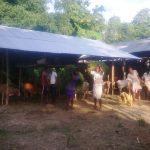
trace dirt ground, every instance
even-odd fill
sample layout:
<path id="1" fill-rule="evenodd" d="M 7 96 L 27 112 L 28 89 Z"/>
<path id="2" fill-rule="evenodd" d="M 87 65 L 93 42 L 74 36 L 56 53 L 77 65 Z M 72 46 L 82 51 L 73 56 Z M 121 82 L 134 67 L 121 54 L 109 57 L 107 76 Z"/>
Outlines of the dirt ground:
<path id="1" fill-rule="evenodd" d="M 95 111 L 93 108 L 93 102 L 91 98 L 87 100 L 83 100 L 77 101 L 73 110 L 65 110 L 63 103 L 64 103 L 62 98 L 58 98 L 56 108 L 52 105 L 41 105 L 39 102 L 19 101 L 12 103 L 8 106 L 0 106 L 0 150 L 150 150 L 150 101 L 142 101 L 141 107 L 134 103 L 134 106 L 130 107 L 124 104 L 119 101 L 117 96 L 106 96 L 103 99 L 103 107 L 102 111 Z"/>

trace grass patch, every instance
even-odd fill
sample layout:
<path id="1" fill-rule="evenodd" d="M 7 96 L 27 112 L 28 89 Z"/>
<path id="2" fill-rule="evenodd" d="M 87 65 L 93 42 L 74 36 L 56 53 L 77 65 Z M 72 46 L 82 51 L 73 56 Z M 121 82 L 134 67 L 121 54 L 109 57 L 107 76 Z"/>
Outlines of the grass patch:
<path id="1" fill-rule="evenodd" d="M 20 130 L 16 130 L 15 133 L 17 135 L 23 135 L 35 132 L 37 132 L 33 129 L 24 129 Z"/>
<path id="2" fill-rule="evenodd" d="M 141 127 L 145 127 L 146 125 L 146 123 L 144 119 L 141 118 L 136 121 L 138 121 L 138 125 Z"/>
<path id="3" fill-rule="evenodd" d="M 63 127 L 53 126 L 49 126 L 45 128 L 44 131 L 45 132 L 58 132 L 63 134 L 64 136 L 65 134 L 66 140 L 66 146 L 69 147 L 74 147 L 78 146 L 78 141 L 76 137 L 75 136 L 74 132 L 72 131 L 71 131 L 70 127 L 65 126 Z"/>
<path id="4" fill-rule="evenodd" d="M 56 132 L 60 132 L 66 135 L 67 134 L 71 132 L 69 131 L 71 131 L 69 127 L 63 127 L 52 125 L 54 126 L 51 125 L 46 127 L 41 131 L 48 132 L 54 132 L 52 131 Z"/>
<path id="5" fill-rule="evenodd" d="M 124 126 L 120 121 L 117 125 L 117 128 L 123 128 Z"/>
<path id="6" fill-rule="evenodd" d="M 7 131 L 4 129 L 0 129 L 0 138 L 6 138 L 8 135 L 8 131 Z"/>
<path id="7" fill-rule="evenodd" d="M 74 147 L 78 146 L 78 142 L 76 137 L 72 134 L 68 134 L 67 137 L 67 147 Z"/>

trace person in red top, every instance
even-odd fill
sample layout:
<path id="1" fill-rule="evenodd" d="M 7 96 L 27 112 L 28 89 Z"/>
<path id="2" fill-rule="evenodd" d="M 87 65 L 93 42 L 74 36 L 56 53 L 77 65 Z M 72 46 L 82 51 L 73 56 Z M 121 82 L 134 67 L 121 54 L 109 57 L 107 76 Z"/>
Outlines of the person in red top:
<path id="1" fill-rule="evenodd" d="M 48 103 L 48 88 L 49 84 L 48 75 L 48 69 L 46 66 L 42 72 L 41 76 L 41 80 L 42 89 L 41 96 L 41 101 L 45 103 Z"/>

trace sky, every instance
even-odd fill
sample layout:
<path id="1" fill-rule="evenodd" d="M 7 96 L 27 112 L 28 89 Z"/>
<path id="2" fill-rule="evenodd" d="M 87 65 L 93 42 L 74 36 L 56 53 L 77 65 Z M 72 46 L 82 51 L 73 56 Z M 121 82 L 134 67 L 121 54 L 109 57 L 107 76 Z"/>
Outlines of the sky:
<path id="1" fill-rule="evenodd" d="M 103 5 L 106 11 L 103 14 L 106 20 L 108 20 L 110 17 L 115 16 L 119 16 L 122 22 L 130 22 L 139 11 L 144 8 L 150 8 L 150 0 L 90 0 L 90 9 L 92 9 L 95 5 L 99 5 L 99 6 Z"/>
<path id="2" fill-rule="evenodd" d="M 124 22 L 131 22 L 136 14 L 142 9 L 145 8 L 150 8 L 150 0 L 88 0 L 90 1 L 90 5 L 89 9 L 92 10 L 92 7 L 93 9 L 96 5 L 100 6 L 103 5 L 105 9 L 105 12 L 103 12 L 103 15 L 105 18 L 107 22 L 111 17 L 116 16 L 120 17 L 121 21 Z M 48 3 L 49 11 L 50 12 L 54 11 L 53 7 L 50 3 L 49 5 Z"/>

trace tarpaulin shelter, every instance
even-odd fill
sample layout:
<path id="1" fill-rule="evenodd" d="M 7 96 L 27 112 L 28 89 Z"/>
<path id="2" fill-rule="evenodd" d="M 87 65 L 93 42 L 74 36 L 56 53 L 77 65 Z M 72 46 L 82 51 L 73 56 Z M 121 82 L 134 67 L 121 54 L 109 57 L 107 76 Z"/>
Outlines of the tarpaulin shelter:
<path id="1" fill-rule="evenodd" d="M 139 57 L 150 57 L 150 38 L 146 38 L 146 39 L 135 40 L 126 42 L 122 42 L 114 44 L 114 45 L 116 48 L 129 53 Z"/>
<path id="2" fill-rule="evenodd" d="M 128 62 L 128 64 L 126 65 L 130 66 L 132 65 L 135 69 L 139 70 L 140 75 L 141 75 L 149 68 L 150 64 L 150 38 L 146 38 L 144 39 L 140 39 L 129 41 L 116 43 L 112 45 L 119 49 L 123 51 L 127 52 L 134 55 L 138 57 L 141 57 L 142 59 L 141 63 L 140 63 L 137 61 Z"/>
<path id="3" fill-rule="evenodd" d="M 70 36 L 56 34 L 52 33 L 42 32 L 30 30 L 16 28 L 12 27 L 0 26 L 0 49 L 2 50 L 7 49 L 12 50 L 16 50 L 30 52 L 39 52 L 57 54 L 64 54 L 85 55 L 89 55 L 103 57 L 111 57 L 130 58 L 136 58 L 136 57 L 125 52 L 123 52 L 112 46 L 100 41 L 82 38 Z"/>
<path id="4" fill-rule="evenodd" d="M 50 56 L 51 61 L 57 57 L 59 60 L 55 63 L 60 62 L 60 58 L 61 56 L 63 60 L 73 60 L 72 58 L 76 56 L 78 57 L 82 55 L 96 56 L 104 58 L 129 58 L 134 59 L 138 58 L 126 52 L 123 52 L 114 47 L 102 42 L 95 40 L 88 39 L 70 36 L 62 35 L 51 33 L 36 31 L 17 28 L 4 26 L 0 25 L 0 54 L 6 54 L 6 59 L 7 80 L 8 81 L 9 66 L 9 62 L 14 63 L 28 63 L 32 62 L 32 63 L 40 58 Z M 8 82 L 7 83 L 7 87 L 8 86 Z"/>

